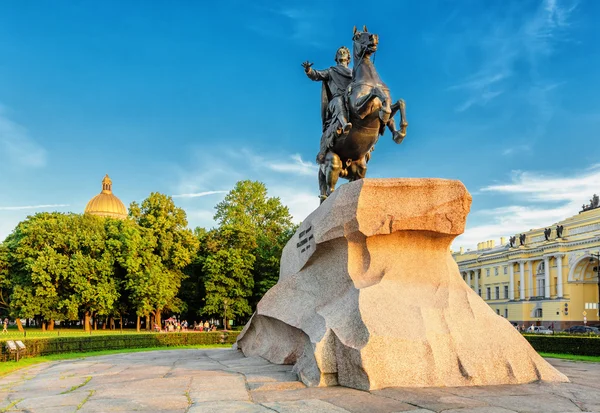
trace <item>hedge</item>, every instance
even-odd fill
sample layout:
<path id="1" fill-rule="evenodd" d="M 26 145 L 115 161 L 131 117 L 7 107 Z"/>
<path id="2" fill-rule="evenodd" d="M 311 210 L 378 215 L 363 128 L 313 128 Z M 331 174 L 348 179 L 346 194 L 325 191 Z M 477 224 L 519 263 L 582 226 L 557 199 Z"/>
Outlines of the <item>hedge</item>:
<path id="1" fill-rule="evenodd" d="M 537 352 L 595 356 L 600 356 L 600 337 L 596 336 L 575 336 L 553 335 L 523 335 Z"/>
<path id="2" fill-rule="evenodd" d="M 115 349 L 164 347 L 194 345 L 227 344 L 234 344 L 240 332 L 230 331 L 226 332 L 219 331 L 213 332 L 154 333 L 142 334 L 123 334 L 74 337 L 26 338 L 21 340 L 26 346 L 26 353 L 20 356 L 31 357 L 41 355 L 76 352 L 84 352 Z M 5 361 L 10 358 L 5 341 L 2 342 L 1 359 Z"/>

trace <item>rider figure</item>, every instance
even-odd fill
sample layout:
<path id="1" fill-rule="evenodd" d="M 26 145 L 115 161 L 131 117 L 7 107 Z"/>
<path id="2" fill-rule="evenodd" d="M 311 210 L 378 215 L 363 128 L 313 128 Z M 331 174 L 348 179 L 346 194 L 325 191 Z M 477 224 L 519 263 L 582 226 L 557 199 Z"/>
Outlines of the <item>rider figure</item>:
<path id="1" fill-rule="evenodd" d="M 323 163 L 326 152 L 333 146 L 335 138 L 348 134 L 353 125 L 348 121 L 348 112 L 345 100 L 346 93 L 352 79 L 352 71 L 348 66 L 350 59 L 350 50 L 343 45 L 337 50 L 335 58 L 337 65 L 324 70 L 318 70 L 312 69 L 312 63 L 306 62 L 302 63 L 307 76 L 314 81 L 323 81 L 323 92 L 322 105 L 327 107 L 322 107 L 323 132 L 320 145 L 320 150 L 317 156 L 317 163 Z"/>

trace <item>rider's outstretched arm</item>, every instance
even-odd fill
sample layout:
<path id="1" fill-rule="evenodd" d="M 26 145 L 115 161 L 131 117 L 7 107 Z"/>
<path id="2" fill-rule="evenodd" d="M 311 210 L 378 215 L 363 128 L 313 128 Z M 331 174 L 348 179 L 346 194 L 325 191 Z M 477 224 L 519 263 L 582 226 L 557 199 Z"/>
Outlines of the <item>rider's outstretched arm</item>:
<path id="1" fill-rule="evenodd" d="M 329 80 L 330 76 L 330 69 L 321 70 L 317 70 L 310 68 L 309 67 L 309 71 L 305 73 L 311 80 L 318 81 L 322 81 Z"/>

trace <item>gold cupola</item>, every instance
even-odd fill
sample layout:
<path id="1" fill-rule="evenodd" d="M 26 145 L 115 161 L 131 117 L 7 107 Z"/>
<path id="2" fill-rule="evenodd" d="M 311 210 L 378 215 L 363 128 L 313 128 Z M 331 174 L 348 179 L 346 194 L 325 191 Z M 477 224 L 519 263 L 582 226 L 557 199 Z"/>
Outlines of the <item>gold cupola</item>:
<path id="1" fill-rule="evenodd" d="M 89 201 L 85 209 L 85 213 L 93 215 L 122 219 L 127 218 L 128 212 L 123 202 L 112 193 L 112 181 L 107 174 L 102 181 L 102 189 L 101 193 L 97 195 Z"/>

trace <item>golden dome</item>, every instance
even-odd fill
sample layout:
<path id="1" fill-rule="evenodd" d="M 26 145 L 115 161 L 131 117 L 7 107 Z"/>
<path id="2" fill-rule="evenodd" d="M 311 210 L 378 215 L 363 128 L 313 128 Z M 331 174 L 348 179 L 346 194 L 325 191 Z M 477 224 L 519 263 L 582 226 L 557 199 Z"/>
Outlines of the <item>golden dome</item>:
<path id="1" fill-rule="evenodd" d="M 127 210 L 123 203 L 112 193 L 112 181 L 107 174 L 102 181 L 102 189 L 101 193 L 97 195 L 89 201 L 85 209 L 85 213 L 93 215 L 116 218 L 119 219 L 125 219 L 128 214 Z"/>

